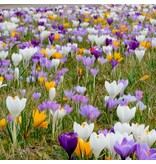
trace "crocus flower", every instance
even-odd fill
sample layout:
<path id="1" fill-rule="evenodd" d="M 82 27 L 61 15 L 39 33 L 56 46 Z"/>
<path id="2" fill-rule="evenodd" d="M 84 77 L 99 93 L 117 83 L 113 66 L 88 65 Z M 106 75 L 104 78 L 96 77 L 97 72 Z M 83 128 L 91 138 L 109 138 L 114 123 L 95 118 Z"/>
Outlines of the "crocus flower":
<path id="1" fill-rule="evenodd" d="M 124 95 L 124 91 L 128 84 L 128 80 L 127 80 L 122 79 L 118 81 L 118 84 L 121 83 L 123 84 L 122 90 L 120 92 L 120 96 L 123 96 Z"/>
<path id="2" fill-rule="evenodd" d="M 24 109 L 26 104 L 27 99 L 26 98 L 22 98 L 21 101 L 18 96 L 13 97 L 9 96 L 8 96 L 6 100 L 6 104 L 9 111 L 14 121 Z"/>
<path id="3" fill-rule="evenodd" d="M 142 99 L 142 96 L 143 92 L 139 90 L 136 90 L 135 95 L 136 99 L 139 101 L 143 100 Z"/>
<path id="4" fill-rule="evenodd" d="M 96 57 L 89 58 L 91 57 L 83 57 L 82 60 L 83 58 L 83 62 L 87 69 L 88 69 L 93 65 L 95 58 Z"/>
<path id="5" fill-rule="evenodd" d="M 49 98 L 52 102 L 53 101 L 56 95 L 56 91 L 55 87 L 51 87 L 53 88 L 50 88 L 49 93 Z"/>
<path id="6" fill-rule="evenodd" d="M 134 118 L 136 110 L 136 107 L 134 107 L 131 109 L 127 106 L 120 106 L 120 104 L 117 108 L 117 114 L 119 118 L 122 123 L 129 123 L 132 118 Z"/>
<path id="7" fill-rule="evenodd" d="M 78 137 L 78 141 L 77 146 L 74 152 L 76 153 L 76 154 L 79 158 L 83 158 L 86 157 L 87 158 L 92 156 L 92 150 L 90 144 L 90 142 L 85 142 L 83 139 L 79 138 Z"/>
<path id="8" fill-rule="evenodd" d="M 117 140 L 114 146 L 114 149 L 117 153 L 118 154 L 120 155 L 122 160 L 125 160 L 128 156 L 134 152 L 136 148 L 136 144 L 135 144 L 134 140 L 128 140 L 125 138 L 124 137 L 120 145 Z"/>
<path id="9" fill-rule="evenodd" d="M 107 106 L 109 110 L 112 110 L 117 104 L 118 106 L 118 102 L 117 99 L 108 98 L 108 96 L 105 96 L 105 101 L 104 105 L 106 108 Z"/>
<path id="10" fill-rule="evenodd" d="M 73 88 L 79 93 L 84 93 L 86 91 L 86 87 L 77 86 Z"/>
<path id="11" fill-rule="evenodd" d="M 73 93 L 75 92 L 64 90 L 64 93 L 67 98 L 73 98 L 71 97 L 75 94 Z"/>
<path id="12" fill-rule="evenodd" d="M 21 90 L 20 91 L 21 95 L 24 97 L 26 93 L 26 91 L 27 90 L 23 89 Z"/>
<path id="13" fill-rule="evenodd" d="M 148 106 L 144 105 L 145 104 L 141 101 L 138 101 L 136 105 L 137 106 L 135 107 L 141 111 L 145 110 L 147 107 Z"/>
<path id="14" fill-rule="evenodd" d="M 115 134 L 117 131 L 121 133 L 121 134 L 126 133 L 129 135 L 131 132 L 132 131 L 131 126 L 127 123 L 123 123 L 117 122 L 114 126 L 114 130 Z"/>
<path id="15" fill-rule="evenodd" d="M 138 57 L 138 59 L 140 63 L 143 57 L 144 57 L 145 51 L 144 49 L 140 50 L 141 49 L 136 49 L 135 52 L 137 59 Z"/>
<path id="16" fill-rule="evenodd" d="M 120 145 L 122 141 L 125 136 L 127 140 L 132 140 L 133 138 L 133 136 L 131 135 L 129 135 L 126 133 L 121 134 L 121 133 L 117 131 L 116 133 L 112 133 L 112 132 L 106 134 L 106 141 L 107 145 L 106 146 L 109 151 L 112 158 L 113 159 L 114 159 L 116 152 L 114 149 L 114 146 L 116 142 L 117 140 Z"/>
<path id="17" fill-rule="evenodd" d="M 121 83 L 117 84 L 116 81 L 114 81 L 111 83 L 110 83 L 107 81 L 105 81 L 105 87 L 110 97 L 114 99 L 121 91 L 123 87 L 123 84 Z"/>
<path id="18" fill-rule="evenodd" d="M 93 131 L 94 127 L 94 123 L 88 124 L 85 122 L 84 121 L 81 125 L 75 122 L 74 123 L 74 127 L 73 125 L 74 132 L 76 132 L 77 133 L 79 138 L 81 138 L 85 141 L 89 138 L 87 137 L 91 137 L 90 136 Z"/>
<path id="19" fill-rule="evenodd" d="M 4 78 L 0 77 L 0 88 L 1 88 L 5 86 L 7 86 L 7 84 L 1 84 L 3 83 L 3 79 Z"/>
<path id="20" fill-rule="evenodd" d="M 102 134 L 97 135 L 95 132 L 93 132 L 90 137 L 90 143 L 92 150 L 93 153 L 96 159 L 98 159 L 99 156 L 102 150 L 106 147 L 107 143 L 104 135 Z"/>
<path id="21" fill-rule="evenodd" d="M 101 57 L 102 57 L 102 50 L 95 49 L 93 52 L 94 57 L 97 59 Z"/>
<path id="22" fill-rule="evenodd" d="M 41 97 L 41 93 L 37 92 L 34 92 L 33 95 L 32 95 L 35 100 L 37 100 Z"/>
<path id="23" fill-rule="evenodd" d="M 78 137 L 77 133 L 71 132 L 67 133 L 63 133 L 58 136 L 58 140 L 60 144 L 61 148 L 62 146 L 63 148 L 67 153 L 69 157 L 70 160 L 71 158 L 73 153 L 76 148 L 78 141 Z"/>
<path id="24" fill-rule="evenodd" d="M 94 76 L 96 76 L 98 74 L 99 70 L 95 68 L 94 69 L 90 69 L 91 74 Z"/>
<path id="25" fill-rule="evenodd" d="M 155 148 L 149 149 L 148 145 L 146 144 L 142 144 L 138 143 L 136 146 L 136 154 L 139 160 L 156 160 L 156 149 Z"/>
<path id="26" fill-rule="evenodd" d="M 33 122 L 34 120 L 33 127 L 36 128 L 47 128 L 49 123 L 50 122 L 46 121 L 46 115 L 44 111 L 40 112 L 39 113 L 38 109 L 34 110 L 33 111 L 33 115 L 32 113 L 33 117 Z"/>
<path id="27" fill-rule="evenodd" d="M 5 118 L 4 118 L 0 120 L 0 129 L 4 131 L 6 127 L 6 123 L 7 123 Z"/>
<path id="28" fill-rule="evenodd" d="M 100 114 L 100 111 L 98 110 L 99 109 L 91 105 L 83 105 L 85 106 L 81 106 L 80 111 L 79 111 L 82 116 L 86 117 L 88 121 L 92 121 L 96 119 Z"/>
<path id="29" fill-rule="evenodd" d="M 107 21 L 110 26 L 113 22 L 113 19 L 111 18 L 107 18 Z"/>
<path id="30" fill-rule="evenodd" d="M 22 55 L 20 54 L 13 53 L 12 56 L 13 65 L 16 67 L 17 67 L 19 63 L 20 63 L 22 59 Z"/>

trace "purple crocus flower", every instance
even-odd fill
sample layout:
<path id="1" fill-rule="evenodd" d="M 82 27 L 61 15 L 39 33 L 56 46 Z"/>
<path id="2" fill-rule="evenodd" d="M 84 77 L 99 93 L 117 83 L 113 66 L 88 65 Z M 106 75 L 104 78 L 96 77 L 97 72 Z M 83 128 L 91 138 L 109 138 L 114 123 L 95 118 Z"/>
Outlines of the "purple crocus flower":
<path id="1" fill-rule="evenodd" d="M 110 60 L 112 61 L 110 62 L 112 66 L 112 68 L 116 67 L 118 65 L 118 61 L 114 60 Z"/>
<path id="2" fill-rule="evenodd" d="M 52 34 L 54 33 L 50 34 L 48 38 L 51 43 L 52 44 L 54 40 L 54 34 Z"/>
<path id="3" fill-rule="evenodd" d="M 90 71 L 93 76 L 96 76 L 98 74 L 99 70 L 95 68 L 91 68 Z"/>
<path id="4" fill-rule="evenodd" d="M 86 87 L 77 86 L 73 88 L 79 93 L 84 93 L 86 91 Z"/>
<path id="5" fill-rule="evenodd" d="M 102 50 L 95 49 L 93 52 L 94 57 L 97 59 L 97 58 L 102 57 Z"/>
<path id="6" fill-rule="evenodd" d="M 156 149 L 155 148 L 149 149 L 148 145 L 146 144 L 142 144 L 142 146 L 139 142 L 136 147 L 136 154 L 139 160 L 156 160 Z"/>
<path id="7" fill-rule="evenodd" d="M 109 133 L 108 129 L 103 129 L 105 130 L 98 130 L 99 135 L 101 132 L 106 138 L 107 133 Z"/>
<path id="8" fill-rule="evenodd" d="M 124 137 L 120 145 L 117 140 L 114 146 L 114 151 L 115 149 L 116 153 L 120 155 L 122 160 L 124 160 L 131 154 L 136 150 L 136 145 L 137 145 L 132 138 L 132 140 L 128 140 L 126 139 L 128 138 Z"/>
<path id="9" fill-rule="evenodd" d="M 137 109 L 138 109 L 142 111 L 146 109 L 147 107 L 142 101 L 138 101 L 136 105 Z"/>
<path id="10" fill-rule="evenodd" d="M 140 43 L 139 42 L 135 40 L 131 40 L 129 43 L 129 49 L 134 50 L 138 47 Z"/>
<path id="11" fill-rule="evenodd" d="M 83 105 L 85 106 L 81 106 L 79 113 L 83 116 L 87 118 L 88 121 L 94 121 L 98 116 L 99 118 L 100 112 L 101 111 L 97 110 L 99 109 L 91 105 Z"/>
<path id="12" fill-rule="evenodd" d="M 141 101 L 143 96 L 142 97 L 143 92 L 139 90 L 136 90 L 135 95 L 136 99 L 139 101 Z"/>
<path id="13" fill-rule="evenodd" d="M 72 156 L 72 154 L 76 148 L 78 141 L 78 137 L 77 133 L 73 132 L 68 132 L 70 133 L 63 133 L 58 136 L 58 140 L 60 144 L 60 145 L 67 153 L 69 157 L 70 160 Z"/>
<path id="14" fill-rule="evenodd" d="M 88 57 L 82 57 L 83 62 L 87 69 L 89 69 L 93 64 L 95 60 L 95 59 L 94 55 L 92 58 Z"/>
<path id="15" fill-rule="evenodd" d="M 75 92 L 64 90 L 64 93 L 67 98 L 73 98 L 71 97 L 75 94 L 73 93 Z"/>
<path id="16" fill-rule="evenodd" d="M 31 44 L 35 47 L 39 45 L 40 41 L 38 40 L 31 40 Z"/>
<path id="17" fill-rule="evenodd" d="M 106 46 L 108 46 L 112 44 L 112 39 L 106 38 L 105 42 L 106 44 Z"/>
<path id="18" fill-rule="evenodd" d="M 68 105 L 67 103 L 64 107 L 64 109 L 65 109 L 67 114 L 70 114 L 73 110 L 73 108 Z"/>
<path id="19" fill-rule="evenodd" d="M 33 95 L 32 95 L 35 100 L 37 100 L 41 97 L 41 93 L 37 92 L 34 92 Z"/>
<path id="20" fill-rule="evenodd" d="M 107 21 L 110 26 L 113 22 L 113 19 L 112 18 L 108 18 Z"/>
<path id="21" fill-rule="evenodd" d="M 23 98 L 25 96 L 26 92 L 26 91 L 27 90 L 23 89 L 21 90 L 20 91 L 20 92 Z"/>
<path id="22" fill-rule="evenodd" d="M 107 107 L 108 105 L 108 109 L 111 110 L 117 105 L 118 105 L 118 103 L 117 99 L 114 99 L 110 98 L 106 100 L 104 106 Z"/>
<path id="23" fill-rule="evenodd" d="M 12 116 L 10 114 L 7 116 L 7 120 L 10 122 L 14 121 L 13 120 Z"/>
<path id="24" fill-rule="evenodd" d="M 118 81 L 118 84 L 121 83 L 123 84 L 123 87 L 121 91 L 120 92 L 120 96 L 123 96 L 124 95 L 124 91 L 128 84 L 128 80 L 126 80 L 122 79 Z"/>

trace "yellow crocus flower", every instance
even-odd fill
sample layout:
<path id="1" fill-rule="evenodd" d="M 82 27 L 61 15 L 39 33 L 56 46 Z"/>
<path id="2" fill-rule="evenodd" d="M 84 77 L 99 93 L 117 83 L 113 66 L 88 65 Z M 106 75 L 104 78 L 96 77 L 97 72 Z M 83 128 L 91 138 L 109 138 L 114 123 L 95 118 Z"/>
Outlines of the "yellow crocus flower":
<path id="1" fill-rule="evenodd" d="M 87 157 L 91 157 L 92 155 L 92 150 L 90 144 L 90 142 L 84 142 L 83 139 L 79 138 L 78 137 L 78 141 L 77 146 L 74 152 L 75 152 L 78 157 L 80 158 Z"/>
<path id="2" fill-rule="evenodd" d="M 51 88 L 55 86 L 55 82 L 53 81 L 49 82 L 45 82 L 45 86 L 48 92 L 50 89 Z"/>
<path id="3" fill-rule="evenodd" d="M 1 119 L 0 122 L 0 129 L 5 130 L 6 126 L 6 119 L 4 118 L 5 119 Z"/>
<path id="4" fill-rule="evenodd" d="M 59 40 L 60 38 L 60 33 L 59 35 L 58 33 L 54 35 L 54 40 Z"/>
<path id="5" fill-rule="evenodd" d="M 53 58 L 58 59 L 62 58 L 64 56 L 59 52 L 55 52 L 52 56 Z"/>
<path id="6" fill-rule="evenodd" d="M 114 59 L 117 60 L 121 58 L 120 53 L 115 52 L 114 55 Z"/>
<path id="7" fill-rule="evenodd" d="M 66 28 L 67 28 L 71 25 L 69 23 L 65 23 L 62 25 Z"/>
<path id="8" fill-rule="evenodd" d="M 110 55 L 106 55 L 108 56 L 106 57 L 108 61 L 110 61 L 114 58 Z"/>
<path id="9" fill-rule="evenodd" d="M 120 43 L 121 42 L 115 41 L 113 41 L 113 45 L 116 47 L 118 47 Z"/>
<path id="10" fill-rule="evenodd" d="M 45 80 L 45 78 L 43 77 L 41 77 L 37 80 L 39 80 L 40 84 L 44 84 L 43 83 Z"/>
<path id="11" fill-rule="evenodd" d="M 44 111 L 40 112 L 39 113 L 38 109 L 34 110 L 33 111 L 33 122 L 34 120 L 33 127 L 36 128 L 47 128 L 49 123 L 50 122 L 46 121 L 46 117 L 47 117 Z"/>
<path id="12" fill-rule="evenodd" d="M 4 78 L 3 76 L 0 76 L 0 81 L 3 82 Z"/>

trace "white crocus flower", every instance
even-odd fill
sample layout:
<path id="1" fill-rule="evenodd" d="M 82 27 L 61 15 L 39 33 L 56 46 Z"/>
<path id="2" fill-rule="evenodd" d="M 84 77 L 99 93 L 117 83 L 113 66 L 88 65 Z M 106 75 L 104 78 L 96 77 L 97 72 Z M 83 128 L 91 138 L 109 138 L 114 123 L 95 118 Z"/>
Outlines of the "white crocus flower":
<path id="1" fill-rule="evenodd" d="M 45 30 L 45 26 L 38 26 L 38 30 L 41 32 Z"/>
<path id="2" fill-rule="evenodd" d="M 60 59 L 52 59 L 52 67 L 55 67 L 56 71 L 60 63 Z"/>
<path id="3" fill-rule="evenodd" d="M 1 51 L 0 54 L 0 58 L 1 60 L 5 60 L 8 55 L 8 51 Z"/>
<path id="4" fill-rule="evenodd" d="M 90 35 L 89 33 L 88 38 L 91 42 L 92 44 L 92 46 L 95 40 L 95 35 Z"/>
<path id="5" fill-rule="evenodd" d="M 136 49 L 135 52 L 137 59 L 138 57 L 139 62 L 141 62 L 142 58 L 143 58 L 145 53 L 145 49 L 139 50 L 140 49 Z"/>
<path id="6" fill-rule="evenodd" d="M 104 45 L 105 39 L 108 37 L 103 35 L 99 37 L 97 36 L 95 37 L 95 41 L 97 45 L 97 46 L 101 46 L 103 43 Z"/>
<path id="7" fill-rule="evenodd" d="M 118 122 L 114 125 L 114 130 L 116 134 L 117 131 L 121 133 L 121 134 L 126 133 L 129 135 L 130 134 L 132 130 L 130 125 L 128 123 L 124 123 Z"/>
<path id="8" fill-rule="evenodd" d="M 49 93 L 49 98 L 52 102 L 53 101 L 56 95 L 56 91 L 55 87 L 51 87 L 53 88 L 50 88 Z"/>
<path id="9" fill-rule="evenodd" d="M 73 20 L 72 22 L 74 27 L 77 27 L 79 25 L 79 21 L 77 21 Z"/>
<path id="10" fill-rule="evenodd" d="M 105 136 L 102 134 L 97 135 L 95 132 L 93 132 L 90 137 L 90 145 L 92 149 L 92 151 L 96 159 L 98 159 L 99 156 L 101 152 L 106 146 L 107 145 Z"/>
<path id="11" fill-rule="evenodd" d="M 149 130 L 143 131 L 141 137 L 141 142 L 144 143 L 145 143 L 150 147 L 153 145 L 156 140 L 156 132 L 154 129 L 150 131 Z"/>
<path id="12" fill-rule="evenodd" d="M 48 54 L 48 58 L 50 58 L 56 51 L 56 49 L 51 48 L 53 49 L 46 48 L 46 53 Z"/>
<path id="13" fill-rule="evenodd" d="M 81 27 L 85 28 L 90 24 L 88 22 L 84 22 L 80 24 L 81 26 Z"/>
<path id="14" fill-rule="evenodd" d="M 81 138 L 85 141 L 88 139 L 93 131 L 94 127 L 94 123 L 88 124 L 85 122 L 84 121 L 81 125 L 75 122 L 74 123 L 74 127 L 73 125 L 74 132 L 76 132 L 77 133 L 79 138 Z"/>
<path id="15" fill-rule="evenodd" d="M 50 34 L 52 32 L 48 31 L 44 30 L 46 31 L 42 31 L 40 35 L 42 39 L 43 39 L 47 38 Z"/>
<path id="16" fill-rule="evenodd" d="M 145 16 L 141 15 L 139 16 L 138 17 L 139 21 L 143 22 L 145 18 Z"/>
<path id="17" fill-rule="evenodd" d="M 59 107 L 54 113 L 51 109 L 50 111 L 53 116 L 53 121 L 56 122 L 60 119 L 62 119 L 66 114 L 66 110 L 61 107 Z"/>
<path id="18" fill-rule="evenodd" d="M 71 51 L 71 47 L 67 46 L 63 46 L 62 49 L 63 56 L 66 57 Z"/>
<path id="19" fill-rule="evenodd" d="M 140 43 L 145 40 L 145 35 L 138 35 L 137 37 L 136 35 L 136 40 Z"/>
<path id="20" fill-rule="evenodd" d="M 120 106 L 120 104 L 117 108 L 117 114 L 119 118 L 122 123 L 129 123 L 132 118 L 134 118 L 136 110 L 136 107 L 134 107 L 131 109 L 127 106 Z"/>
<path id="21" fill-rule="evenodd" d="M 144 124 L 139 125 L 137 122 L 136 124 L 132 123 L 131 129 L 132 127 L 132 132 L 136 141 L 140 141 L 141 139 L 141 137 L 144 131 L 148 131 L 149 127 L 148 125 L 146 128 Z"/>
<path id="22" fill-rule="evenodd" d="M 156 19 L 150 19 L 150 22 L 153 26 L 156 25 Z"/>
<path id="23" fill-rule="evenodd" d="M 6 100 L 6 105 L 13 119 L 13 120 L 17 120 L 16 119 L 24 109 L 26 104 L 27 99 L 26 98 L 22 98 L 21 101 L 18 96 L 15 96 L 14 98 L 10 96 L 8 96 Z"/>
<path id="24" fill-rule="evenodd" d="M 17 67 L 19 63 L 20 63 L 22 59 L 22 55 L 21 54 L 13 53 L 12 56 L 13 65 L 16 67 Z"/>
<path id="25" fill-rule="evenodd" d="M 0 88 L 7 86 L 7 84 L 1 84 L 4 82 L 0 80 Z"/>
<path id="26" fill-rule="evenodd" d="M 38 51 L 36 47 L 34 48 L 35 47 L 31 47 L 29 48 L 21 49 L 19 50 L 19 54 L 21 54 L 24 60 L 28 65 L 29 61 L 34 54 Z"/>
<path id="27" fill-rule="evenodd" d="M 151 44 L 152 42 L 152 47 L 156 47 L 156 38 L 152 38 Z"/>
<path id="28" fill-rule="evenodd" d="M 14 73 L 14 79 L 18 81 L 19 79 L 19 69 L 20 68 L 16 67 Z"/>
<path id="29" fill-rule="evenodd" d="M 19 19 L 15 17 L 11 17 L 11 21 L 14 23 L 18 23 L 20 20 Z"/>
<path id="30" fill-rule="evenodd" d="M 112 50 L 112 46 L 108 45 L 110 46 L 103 46 L 102 49 L 103 47 L 103 52 L 108 55 L 111 55 Z"/>
<path id="31" fill-rule="evenodd" d="M 121 83 L 117 84 L 116 81 L 114 81 L 111 83 L 110 83 L 107 81 L 105 81 L 105 87 L 110 97 L 114 99 L 121 91 L 123 87 L 123 84 Z"/>

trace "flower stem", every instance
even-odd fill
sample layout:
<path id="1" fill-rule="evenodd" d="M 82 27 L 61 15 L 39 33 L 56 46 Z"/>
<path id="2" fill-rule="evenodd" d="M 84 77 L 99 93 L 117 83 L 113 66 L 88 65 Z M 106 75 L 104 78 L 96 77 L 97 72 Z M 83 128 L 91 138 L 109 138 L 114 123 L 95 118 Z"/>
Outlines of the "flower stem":
<path id="1" fill-rule="evenodd" d="M 13 137 L 13 146 L 16 147 L 17 142 L 16 138 L 17 140 L 16 135 L 16 120 L 14 120 L 13 123 L 13 129 L 12 133 Z"/>

